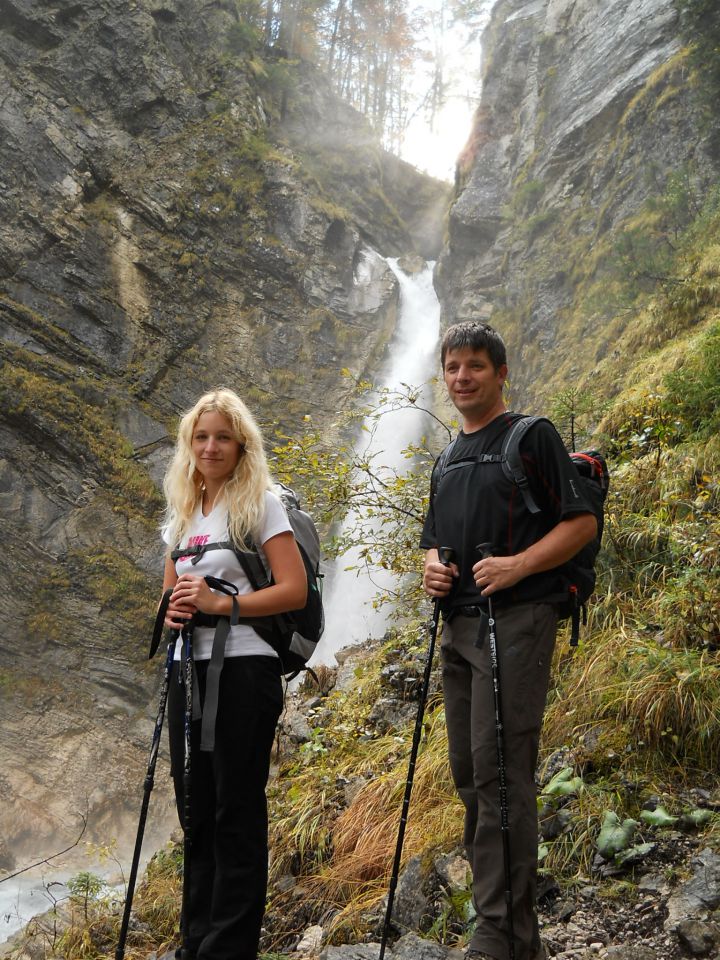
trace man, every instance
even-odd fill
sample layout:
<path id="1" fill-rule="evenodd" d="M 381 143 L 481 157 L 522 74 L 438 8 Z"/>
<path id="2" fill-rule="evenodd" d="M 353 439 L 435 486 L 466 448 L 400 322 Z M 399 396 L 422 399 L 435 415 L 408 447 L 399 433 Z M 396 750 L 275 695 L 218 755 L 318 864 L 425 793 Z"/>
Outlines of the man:
<path id="1" fill-rule="evenodd" d="M 488 636 L 487 598 L 492 597 L 501 681 L 504 753 L 508 804 L 510 877 L 515 960 L 542 960 L 545 955 L 539 936 L 536 913 L 537 823 L 535 776 L 540 732 L 557 626 L 556 604 L 566 592 L 561 567 L 596 535 L 596 521 L 577 484 L 577 474 L 556 430 L 546 421 L 537 421 L 522 439 L 520 452 L 533 495 L 541 511 L 531 515 L 517 486 L 506 477 L 499 462 L 477 460 L 484 454 L 500 454 L 503 440 L 518 415 L 508 412 L 502 393 L 508 370 L 504 342 L 494 329 L 482 323 L 466 322 L 449 327 L 442 341 L 441 362 L 449 397 L 461 415 L 462 428 L 442 469 L 433 469 L 431 501 L 420 544 L 426 551 L 423 585 L 429 596 L 443 600 L 442 671 L 451 771 L 465 810 L 464 840 L 473 875 L 473 900 L 477 913 L 477 925 L 466 955 L 467 960 L 510 960 L 510 952 L 500 808 L 495 714 Z M 456 561 L 445 567 L 439 560 L 438 547 L 452 547 Z M 481 543 L 492 543 L 492 555 L 482 559 L 476 547 Z"/>

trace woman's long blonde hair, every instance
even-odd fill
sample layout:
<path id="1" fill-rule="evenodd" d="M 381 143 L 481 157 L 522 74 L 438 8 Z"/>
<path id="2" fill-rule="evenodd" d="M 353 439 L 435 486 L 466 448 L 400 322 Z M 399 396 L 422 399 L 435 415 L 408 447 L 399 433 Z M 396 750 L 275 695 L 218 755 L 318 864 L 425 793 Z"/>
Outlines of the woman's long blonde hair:
<path id="1" fill-rule="evenodd" d="M 164 490 L 167 504 L 163 527 L 171 550 L 179 545 L 188 531 L 191 519 L 202 497 L 203 479 L 196 466 L 191 444 L 197 421 L 206 412 L 216 412 L 225 417 L 231 425 L 234 437 L 242 447 L 237 465 L 221 491 L 228 510 L 228 533 L 231 540 L 241 548 L 246 548 L 259 531 L 265 512 L 265 492 L 273 487 L 267 462 L 261 433 L 254 418 L 242 400 L 232 390 L 220 388 L 203 395 L 182 418 L 179 425 L 175 453 L 164 478 Z"/>

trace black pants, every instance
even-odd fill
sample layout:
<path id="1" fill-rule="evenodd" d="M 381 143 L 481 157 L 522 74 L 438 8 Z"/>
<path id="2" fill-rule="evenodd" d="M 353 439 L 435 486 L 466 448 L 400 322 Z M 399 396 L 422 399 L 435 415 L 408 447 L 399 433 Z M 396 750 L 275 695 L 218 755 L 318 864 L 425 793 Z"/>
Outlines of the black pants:
<path id="1" fill-rule="evenodd" d="M 279 659 L 267 656 L 227 657 L 221 674 L 214 752 L 200 752 L 200 720 L 191 724 L 190 858 L 189 902 L 183 904 L 184 950 L 198 960 L 256 960 L 266 896 L 268 865 L 268 823 L 265 791 L 276 725 L 283 705 Z M 178 682 L 179 664 L 173 666 L 168 705 L 171 767 L 180 822 L 184 820 L 184 687 Z M 196 668 L 201 705 L 204 698 L 208 661 L 197 661 Z"/>
<path id="2" fill-rule="evenodd" d="M 458 616 L 443 628 L 441 652 L 450 764 L 455 785 L 465 807 L 464 842 L 473 874 L 473 899 L 478 921 L 469 946 L 498 960 L 508 960 L 508 936 L 493 689 L 486 621 Z M 543 956 L 535 910 L 538 833 L 535 776 L 541 726 L 557 625 L 557 612 L 549 604 L 527 603 L 496 610 L 496 629 L 502 694 L 504 755 L 509 809 L 509 839 L 513 900 L 513 918 L 516 960 L 540 960 Z M 481 628 L 480 648 L 475 644 Z"/>

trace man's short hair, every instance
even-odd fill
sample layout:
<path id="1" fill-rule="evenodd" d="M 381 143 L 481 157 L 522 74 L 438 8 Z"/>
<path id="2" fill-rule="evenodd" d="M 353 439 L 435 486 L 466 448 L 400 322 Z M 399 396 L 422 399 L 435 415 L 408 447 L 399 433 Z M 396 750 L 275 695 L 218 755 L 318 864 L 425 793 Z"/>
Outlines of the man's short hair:
<path id="1" fill-rule="evenodd" d="M 484 323 L 476 321 L 465 321 L 450 326 L 444 334 L 441 345 L 441 365 L 444 369 L 446 354 L 450 351 L 469 348 L 475 351 L 485 349 L 496 371 L 507 363 L 505 343 L 494 328 Z"/>

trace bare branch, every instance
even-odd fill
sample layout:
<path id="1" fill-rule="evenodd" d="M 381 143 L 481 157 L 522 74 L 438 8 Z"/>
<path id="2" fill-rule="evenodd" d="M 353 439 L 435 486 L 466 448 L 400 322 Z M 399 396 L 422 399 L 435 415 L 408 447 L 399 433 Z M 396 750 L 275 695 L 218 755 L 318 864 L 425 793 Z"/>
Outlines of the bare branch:
<path id="1" fill-rule="evenodd" d="M 48 863 L 75 848 L 80 842 L 87 828 L 88 816 L 86 811 L 85 815 L 79 814 L 82 824 L 82 828 L 76 840 L 66 848 L 19 870 L 0 878 L 0 884 L 23 874 L 37 867 Z"/>

